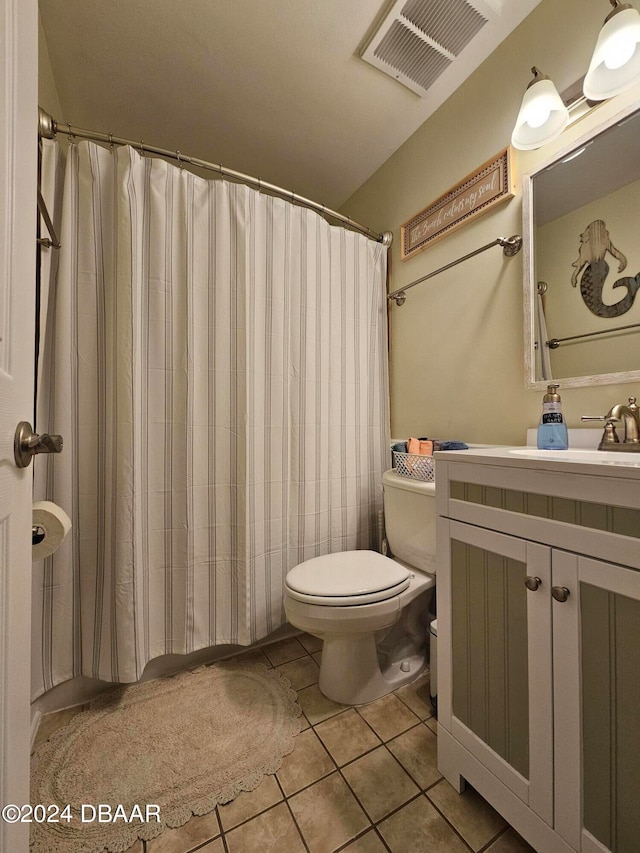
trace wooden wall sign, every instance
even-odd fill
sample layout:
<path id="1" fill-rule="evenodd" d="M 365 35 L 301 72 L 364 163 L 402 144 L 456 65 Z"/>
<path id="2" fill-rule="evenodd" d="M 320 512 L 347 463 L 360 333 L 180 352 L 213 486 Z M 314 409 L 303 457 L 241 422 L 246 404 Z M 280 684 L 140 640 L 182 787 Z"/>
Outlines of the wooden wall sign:
<path id="1" fill-rule="evenodd" d="M 462 225 L 488 210 L 495 205 L 513 197 L 510 158 L 511 149 L 507 147 L 427 207 L 401 226 L 401 256 L 404 260 L 423 250 L 436 241 Z"/>

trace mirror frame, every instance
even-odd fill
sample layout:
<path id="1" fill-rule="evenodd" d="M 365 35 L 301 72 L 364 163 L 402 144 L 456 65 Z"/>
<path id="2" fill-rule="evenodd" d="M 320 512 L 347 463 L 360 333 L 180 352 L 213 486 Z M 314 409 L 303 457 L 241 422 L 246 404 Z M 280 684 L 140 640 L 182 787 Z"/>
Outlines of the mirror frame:
<path id="1" fill-rule="evenodd" d="M 555 162 L 565 158 L 571 153 L 632 114 L 640 111 L 640 105 L 636 102 L 597 125 L 568 145 L 556 151 L 533 169 L 522 175 L 523 261 L 524 348 L 525 385 L 528 390 L 545 390 L 550 380 L 536 380 L 535 371 L 536 364 L 535 353 L 535 322 L 536 286 L 534 236 L 535 224 L 533 220 L 533 182 L 535 177 Z M 640 368 L 636 370 L 572 377 L 562 377 L 557 380 L 564 387 L 585 387 L 604 384 L 640 382 Z"/>

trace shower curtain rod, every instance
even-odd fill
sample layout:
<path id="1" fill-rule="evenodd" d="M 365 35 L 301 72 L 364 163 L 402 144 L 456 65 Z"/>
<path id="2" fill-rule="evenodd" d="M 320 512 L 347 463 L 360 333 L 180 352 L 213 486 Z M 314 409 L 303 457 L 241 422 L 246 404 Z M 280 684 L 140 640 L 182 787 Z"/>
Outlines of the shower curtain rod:
<path id="1" fill-rule="evenodd" d="M 406 299 L 406 295 L 405 291 L 451 268 L 464 261 L 497 245 L 503 246 L 503 255 L 510 257 L 516 255 L 520 250 L 522 246 L 522 237 L 518 235 L 514 235 L 508 238 L 498 237 L 493 241 L 451 262 L 397 290 L 387 295 L 388 300 L 395 300 L 397 306 L 403 305 Z"/>
<path id="2" fill-rule="evenodd" d="M 380 243 L 384 246 L 389 246 L 393 238 L 391 232 L 379 233 L 323 205 L 260 179 L 223 166 L 183 154 L 179 150 L 173 151 L 150 145 L 142 141 L 137 141 L 115 136 L 111 133 L 103 133 L 74 127 L 67 123 L 59 123 L 39 107 L 39 134 L 41 138 L 53 139 L 58 132 L 72 137 L 76 137 L 109 143 L 111 145 L 127 145 L 138 149 L 142 155 L 146 153 L 155 154 L 175 160 L 180 164 L 186 164 L 217 172 L 222 176 L 271 193 L 335 219 L 367 237 Z"/>

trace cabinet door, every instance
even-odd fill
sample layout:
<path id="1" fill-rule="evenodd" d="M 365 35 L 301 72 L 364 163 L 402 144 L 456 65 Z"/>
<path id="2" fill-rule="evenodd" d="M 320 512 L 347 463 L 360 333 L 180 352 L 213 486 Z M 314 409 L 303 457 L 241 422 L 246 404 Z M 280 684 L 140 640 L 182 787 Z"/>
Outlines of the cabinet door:
<path id="1" fill-rule="evenodd" d="M 561 551 L 553 551 L 553 585 L 570 591 L 566 602 L 554 601 L 553 612 L 556 776 L 556 829 L 574 848 L 586 852 L 636 853 L 640 848 L 640 572 Z"/>
<path id="2" fill-rule="evenodd" d="M 541 545 L 458 522 L 440 519 L 438 538 L 440 546 L 437 582 L 439 635 L 445 640 L 439 644 L 439 722 L 475 757 L 548 824 L 552 825 L 552 672 L 551 667 L 550 548 Z M 530 585 L 539 587 L 531 590 L 524 584 L 528 577 Z"/>

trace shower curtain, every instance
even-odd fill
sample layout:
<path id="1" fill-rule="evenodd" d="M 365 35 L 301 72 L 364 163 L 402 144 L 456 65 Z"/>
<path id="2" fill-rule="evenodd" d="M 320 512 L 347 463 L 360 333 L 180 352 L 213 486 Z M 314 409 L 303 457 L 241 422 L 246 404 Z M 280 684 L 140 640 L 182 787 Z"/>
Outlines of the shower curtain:
<path id="1" fill-rule="evenodd" d="M 235 183 L 200 178 L 165 161 L 143 157 L 129 146 L 111 149 L 83 142 L 69 146 L 65 175 L 58 277 L 50 292 L 43 346 L 43 379 L 38 408 L 38 431 L 62 433 L 66 444 L 61 456 L 36 459 L 36 497 L 54 500 L 72 517 L 73 531 L 56 554 L 34 566 L 33 697 L 76 674 L 121 683 L 139 679 L 147 662 L 165 653 L 183 654 L 217 644 L 251 644 L 285 622 L 282 601 L 284 575 L 297 562 L 332 551 L 372 547 L 381 499 L 381 475 L 389 460 L 386 322 L 386 249 L 363 236 L 330 225 L 316 213 Z"/>

